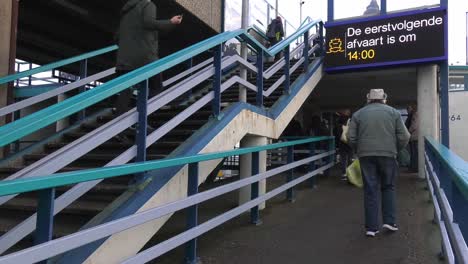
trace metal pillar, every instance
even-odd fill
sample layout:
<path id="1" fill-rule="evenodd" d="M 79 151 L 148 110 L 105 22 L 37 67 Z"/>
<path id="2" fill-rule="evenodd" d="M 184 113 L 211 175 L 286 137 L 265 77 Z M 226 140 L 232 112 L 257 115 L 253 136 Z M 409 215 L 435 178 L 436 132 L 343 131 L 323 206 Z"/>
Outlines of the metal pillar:
<path id="1" fill-rule="evenodd" d="M 87 77 L 88 67 L 88 60 L 86 59 L 80 62 L 80 80 L 85 78 Z M 78 121 L 81 121 L 85 119 L 85 109 L 84 109 L 79 112 L 78 113 Z M 79 93 L 81 93 L 85 92 L 86 86 L 87 85 L 84 85 L 78 89 Z"/>
<path id="2" fill-rule="evenodd" d="M 319 35 L 320 35 L 318 39 L 319 39 L 320 43 L 319 44 L 320 49 L 318 53 L 320 57 L 321 56 L 325 56 L 324 41 L 324 27 L 323 23 L 320 23 L 319 30 Z"/>
<path id="3" fill-rule="evenodd" d="M 16 37 L 18 17 L 18 0 L 4 0 L 0 2 L 0 76 L 4 76 L 15 73 L 16 43 Z M 14 101 L 13 96 L 14 82 L 7 83 L 9 84 L 0 85 L 0 108 L 9 105 Z M 8 115 L 4 117 L 0 117 L 0 126 L 10 122 L 12 118 L 12 115 Z M 10 152 L 8 145 L 0 149 L 0 159 Z"/>
<path id="4" fill-rule="evenodd" d="M 336 149 L 335 144 L 335 139 L 333 138 L 329 140 L 327 148 L 325 151 L 332 151 Z M 327 163 L 334 163 L 335 161 L 334 157 L 336 156 L 334 155 L 330 155 L 330 156 L 326 158 Z M 328 177 L 329 175 L 330 177 L 330 169 L 329 169 L 325 171 L 324 175 Z"/>
<path id="5" fill-rule="evenodd" d="M 267 25 L 269 25 L 271 20 L 270 9 L 271 7 L 269 3 L 267 3 L 267 13 L 266 11 L 267 17 Z"/>
<path id="6" fill-rule="evenodd" d="M 303 12 L 302 7 L 304 3 L 304 2 L 303 0 L 299 0 L 300 10 L 300 19 L 299 24 L 300 26 L 303 21 L 302 19 L 303 15 Z"/>
<path id="7" fill-rule="evenodd" d="M 449 148 L 450 146 L 450 142 L 449 119 L 449 77 L 448 62 L 446 61 L 440 64 L 440 92 L 441 120 L 441 139 L 442 144 Z"/>
<path id="8" fill-rule="evenodd" d="M 291 146 L 287 148 L 287 163 L 290 164 L 293 162 L 294 162 L 294 148 L 295 147 Z M 289 202 L 293 202 L 295 201 L 294 194 L 294 190 L 295 189 L 291 188 L 287 190 L 287 195 L 286 195 Z M 292 169 L 287 173 L 286 182 L 288 182 L 288 183 L 292 181 L 294 177 L 294 169 Z"/>
<path id="9" fill-rule="evenodd" d="M 459 189 L 455 182 L 452 181 L 452 194 L 453 204 L 452 202 L 453 214 L 454 222 L 458 224 L 462 233 L 464 237 L 468 237 L 468 204 L 465 199 L 464 195 L 462 193 Z"/>
<path id="10" fill-rule="evenodd" d="M 284 50 L 284 56 L 285 62 L 284 71 L 285 75 L 284 90 L 284 94 L 289 94 L 290 90 L 290 82 L 291 84 L 290 77 L 290 46 L 288 45 Z"/>
<path id="11" fill-rule="evenodd" d="M 308 71 L 309 63 L 309 31 L 306 31 L 304 34 L 304 44 L 303 55 L 305 60 L 304 61 L 304 72 L 306 72 Z"/>
<path id="12" fill-rule="evenodd" d="M 316 156 L 315 155 L 315 143 L 313 142 L 309 144 L 309 153 L 310 157 Z M 309 172 L 311 172 L 315 170 L 317 166 L 315 161 L 312 161 L 309 165 Z M 314 188 L 315 188 L 316 184 L 315 176 L 314 178 L 313 176 L 310 180 L 311 187 Z"/>
<path id="13" fill-rule="evenodd" d="M 334 19 L 334 0 L 328 0 L 328 5 L 327 20 L 328 22 L 332 22 Z"/>
<path id="14" fill-rule="evenodd" d="M 257 53 L 257 78 L 256 82 L 257 86 L 257 93 L 256 102 L 257 106 L 262 107 L 263 107 L 263 94 L 264 82 L 263 77 L 264 65 L 264 54 L 262 49 L 258 49 L 260 50 Z"/>
<path id="15" fill-rule="evenodd" d="M 149 90 L 148 83 L 148 79 L 137 86 L 139 86 L 137 100 L 138 122 L 138 126 L 137 126 L 135 138 L 136 138 L 137 151 L 137 155 L 135 159 L 136 162 L 142 162 L 146 161 L 146 151 L 147 145 L 146 147 L 147 129 L 147 113 L 148 91 Z M 143 179 L 144 177 L 144 173 L 140 173 L 138 178 Z"/>
<path id="16" fill-rule="evenodd" d="M 242 13 L 241 28 L 246 29 L 248 28 L 249 24 L 249 0 L 242 0 Z M 239 101 L 242 102 L 246 102 L 247 100 L 247 91 L 245 86 L 239 85 Z M 248 48 L 246 43 L 242 42 L 241 45 L 241 57 L 246 60 L 247 60 L 248 52 Z M 243 66 L 240 71 L 240 77 L 245 80 L 247 80 L 247 70 Z"/>
<path id="17" fill-rule="evenodd" d="M 381 8 L 380 13 L 381 15 L 385 15 L 387 12 L 387 0 L 381 0 Z"/>
<path id="18" fill-rule="evenodd" d="M 252 161 L 252 154 L 246 154 L 240 156 L 240 178 L 244 179 L 252 176 L 253 166 Z M 267 144 L 267 140 L 265 137 L 253 136 L 247 136 L 242 139 L 240 147 L 242 148 L 259 146 Z M 239 206 L 251 200 L 251 187 L 247 186 L 239 189 Z M 266 172 L 266 151 L 262 151 L 259 155 L 259 172 Z M 259 184 L 259 192 L 261 195 L 265 193 L 266 187 L 266 180 L 262 180 Z M 262 211 L 265 207 L 265 203 L 261 203 L 259 207 Z"/>
<path id="19" fill-rule="evenodd" d="M 214 64 L 215 70 L 214 74 L 213 83 L 214 98 L 212 107 L 213 112 L 213 116 L 216 118 L 220 115 L 221 107 L 221 78 L 222 72 L 221 68 L 222 52 L 222 44 L 215 47 L 214 48 Z"/>
<path id="20" fill-rule="evenodd" d="M 279 15 L 279 0 L 276 0 L 275 5 L 275 17 L 276 19 Z"/>
<path id="21" fill-rule="evenodd" d="M 440 75 L 441 97 L 440 101 L 441 109 L 441 134 L 442 144 L 449 148 L 450 146 L 449 118 L 449 72 L 448 57 L 445 61 L 440 64 Z M 440 5 L 443 7 L 447 8 L 447 12 L 445 24 L 445 46 L 447 56 L 448 54 L 448 0 L 441 0 Z"/>
<path id="22" fill-rule="evenodd" d="M 252 176 L 259 174 L 260 169 L 260 165 L 259 163 L 260 161 L 259 152 L 255 152 L 251 154 L 252 156 Z M 259 211 L 259 206 L 257 205 L 251 209 L 250 218 L 251 216 L 251 223 L 256 225 L 260 225 L 261 223 Z M 259 197 L 259 182 L 256 182 L 251 184 L 251 200 L 255 199 Z"/>
<path id="23" fill-rule="evenodd" d="M 52 239 L 53 231 L 54 210 L 55 188 L 50 188 L 52 189 L 47 189 L 39 191 L 39 197 L 36 227 L 35 240 L 35 246 L 49 241 Z M 47 260 L 42 261 L 38 263 L 42 264 L 47 264 Z"/>
<path id="24" fill-rule="evenodd" d="M 187 193 L 189 197 L 198 193 L 198 179 L 199 163 L 193 163 L 189 164 L 188 173 L 188 186 Z M 197 238 L 195 238 L 186 243 L 186 259 L 185 264 L 195 264 L 199 262 L 197 255 Z M 198 225 L 198 205 L 193 205 L 187 209 L 187 230 L 194 228 Z"/>

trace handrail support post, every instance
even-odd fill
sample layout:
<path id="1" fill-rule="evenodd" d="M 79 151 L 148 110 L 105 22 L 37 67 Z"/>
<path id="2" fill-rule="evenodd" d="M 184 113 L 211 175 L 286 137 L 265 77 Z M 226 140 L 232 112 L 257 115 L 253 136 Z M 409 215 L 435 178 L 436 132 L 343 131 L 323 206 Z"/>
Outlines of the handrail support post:
<path id="1" fill-rule="evenodd" d="M 321 56 L 323 56 L 325 55 L 324 44 L 324 26 L 322 22 L 321 22 L 319 26 L 319 36 L 318 38 L 320 42 L 319 43 L 320 51 L 317 53 Z"/>
<path id="2" fill-rule="evenodd" d="M 304 48 L 303 52 L 304 60 L 304 72 L 307 72 L 309 67 L 309 48 L 310 50 L 309 43 L 309 31 L 306 31 L 304 34 Z"/>
<path id="3" fill-rule="evenodd" d="M 220 115 L 221 109 L 221 81 L 222 71 L 221 67 L 222 59 L 222 44 L 221 44 L 214 47 L 214 73 L 213 82 L 214 100 L 212 106 L 213 115 L 216 119 Z"/>
<path id="4" fill-rule="evenodd" d="M 146 145 L 148 121 L 147 118 L 147 110 L 149 87 L 149 80 L 147 79 L 138 85 L 137 106 L 138 118 L 138 122 L 136 130 L 136 134 L 135 136 L 137 148 L 137 155 L 135 159 L 136 162 L 142 162 L 146 161 L 147 157 L 146 153 L 147 143 Z M 138 179 L 136 181 L 142 180 L 145 174 L 144 172 L 136 175 Z"/>
<path id="5" fill-rule="evenodd" d="M 310 157 L 316 156 L 315 155 L 315 143 L 309 143 L 309 151 Z M 309 165 L 309 172 L 311 172 L 315 170 L 316 168 L 316 163 L 315 161 L 311 161 Z M 315 177 L 312 177 L 310 180 L 310 186 L 313 188 L 317 187 L 316 186 L 316 181 Z"/>
<path id="6" fill-rule="evenodd" d="M 294 162 L 294 146 L 289 146 L 287 149 L 287 164 L 290 164 Z M 291 188 L 287 190 L 286 196 L 288 201 L 291 202 L 295 202 L 294 191 L 294 190 L 295 189 Z M 293 168 L 287 173 L 286 182 L 289 183 L 289 182 L 293 181 L 294 177 L 294 168 Z"/>
<path id="7" fill-rule="evenodd" d="M 34 244 L 38 245 L 52 240 L 53 232 L 54 210 L 55 188 L 51 188 L 42 190 L 39 191 L 37 215 L 36 228 L 35 239 Z M 42 261 L 38 263 L 42 264 L 46 264 L 47 260 Z"/>
<path id="8" fill-rule="evenodd" d="M 252 166 L 251 168 L 252 176 L 259 174 L 260 169 L 259 158 L 260 153 L 258 152 L 254 152 L 251 154 L 252 162 Z M 251 219 L 251 223 L 258 226 L 262 224 L 262 222 L 260 219 L 259 207 L 258 205 L 252 208 L 251 207 L 250 217 Z M 259 183 L 258 181 L 251 184 L 251 200 L 253 200 L 259 197 Z"/>
<path id="9" fill-rule="evenodd" d="M 290 47 L 288 44 L 284 50 L 284 57 L 285 61 L 284 72 L 285 79 L 284 88 L 284 94 L 286 94 L 286 95 L 290 93 Z"/>
<path id="10" fill-rule="evenodd" d="M 191 163 L 188 167 L 188 182 L 187 195 L 190 196 L 194 195 L 198 193 L 198 187 L 199 183 L 198 181 L 199 173 L 198 175 L 199 167 L 199 163 Z M 195 238 L 186 243 L 186 251 L 185 264 L 196 264 L 200 262 L 197 256 L 197 238 Z M 187 208 L 187 230 L 194 228 L 198 225 L 198 205 L 194 205 Z"/>
<path id="11" fill-rule="evenodd" d="M 326 151 L 334 151 L 335 149 L 335 141 L 334 137 L 330 139 L 329 138 L 327 149 L 326 147 Z M 326 158 L 327 163 L 334 163 L 335 159 L 334 160 L 334 155 L 331 155 Z M 324 172 L 324 175 L 328 177 L 330 174 L 330 170 L 328 170 Z"/>
<path id="12" fill-rule="evenodd" d="M 256 82 L 257 86 L 257 91 L 256 102 L 257 106 L 262 107 L 263 105 L 264 82 L 263 78 L 264 64 L 264 54 L 262 49 L 259 49 L 257 53 L 257 78 Z"/>
<path id="13" fill-rule="evenodd" d="M 451 204 L 453 212 L 453 221 L 458 224 L 461 232 L 464 238 L 468 238 L 468 203 L 462 193 L 459 189 L 455 182 L 452 181 L 452 204 Z"/>
<path id="14" fill-rule="evenodd" d="M 89 60 L 85 59 L 80 62 L 80 80 L 86 78 L 88 75 L 88 61 Z M 78 113 L 78 121 L 81 121 L 85 119 L 86 114 L 86 110 L 84 109 Z M 78 90 L 80 94 L 86 91 L 86 85 L 81 86 Z"/>

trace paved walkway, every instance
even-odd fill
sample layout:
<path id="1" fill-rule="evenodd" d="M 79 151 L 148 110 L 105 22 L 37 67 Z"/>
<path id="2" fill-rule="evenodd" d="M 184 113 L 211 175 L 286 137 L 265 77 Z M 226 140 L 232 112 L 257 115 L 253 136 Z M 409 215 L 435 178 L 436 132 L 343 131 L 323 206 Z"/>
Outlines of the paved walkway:
<path id="1" fill-rule="evenodd" d="M 415 175 L 402 173 L 398 185 L 398 214 L 400 231 L 394 234 L 382 233 L 375 238 L 365 238 L 363 228 L 362 190 L 341 182 L 337 176 L 319 179 L 318 187 L 312 190 L 305 183 L 298 188 L 296 203 L 284 202 L 284 196 L 279 196 L 268 203 L 267 208 L 261 213 L 263 225 L 257 227 L 248 224 L 248 215 L 241 216 L 199 238 L 199 255 L 203 264 L 217 263 L 232 264 L 320 263 L 333 264 L 430 264 L 443 263 L 436 258 L 440 248 L 438 228 L 431 223 L 433 213 L 432 206 L 428 201 L 428 193 L 424 190 L 425 182 L 417 181 Z M 201 205 L 201 222 L 236 206 L 237 196 L 233 193 Z M 167 225 L 153 243 L 176 234 L 183 230 L 185 216 L 181 212 Z M 165 255 L 152 263 L 182 263 L 184 249 L 181 247 Z M 268 189 L 273 188 L 280 183 L 281 177 L 269 182 Z"/>

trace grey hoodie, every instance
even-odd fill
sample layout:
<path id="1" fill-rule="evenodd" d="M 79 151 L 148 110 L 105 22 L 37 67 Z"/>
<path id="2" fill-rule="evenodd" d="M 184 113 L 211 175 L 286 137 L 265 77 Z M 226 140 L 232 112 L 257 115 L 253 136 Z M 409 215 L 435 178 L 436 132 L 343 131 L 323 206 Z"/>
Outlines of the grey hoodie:
<path id="1" fill-rule="evenodd" d="M 116 64 L 117 70 L 133 70 L 159 59 L 158 52 L 159 47 L 158 42 L 158 31 L 163 30 L 169 30 L 172 26 L 170 20 L 156 20 L 157 11 L 156 6 L 151 0 L 129 0 L 124 6 L 121 11 L 120 27 L 117 36 L 119 49 L 117 53 L 117 62 Z"/>
<path id="2" fill-rule="evenodd" d="M 401 114 L 395 109 L 387 105 L 379 103 L 373 103 L 364 107 L 354 114 L 349 125 L 348 135 L 349 144 L 356 150 L 358 157 L 373 156 L 396 157 L 398 151 L 404 148 L 408 143 L 410 135 L 401 118 Z"/>

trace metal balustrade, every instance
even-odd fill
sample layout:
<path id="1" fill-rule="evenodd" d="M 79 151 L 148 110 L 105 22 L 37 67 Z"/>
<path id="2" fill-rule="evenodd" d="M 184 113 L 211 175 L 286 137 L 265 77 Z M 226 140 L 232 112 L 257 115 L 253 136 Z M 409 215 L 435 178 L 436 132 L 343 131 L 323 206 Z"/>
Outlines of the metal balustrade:
<path id="1" fill-rule="evenodd" d="M 431 138 L 425 138 L 425 171 L 430 193 L 435 208 L 434 221 L 439 225 L 442 236 L 442 247 L 443 255 L 446 259 L 448 263 L 468 263 L 468 249 L 466 241 L 468 240 L 468 163 L 462 159 L 440 143 Z"/>
<path id="2" fill-rule="evenodd" d="M 257 107 L 263 107 L 263 98 L 269 96 L 283 83 L 285 96 L 289 94 L 291 84 L 289 76 L 303 66 L 305 74 L 313 74 L 321 64 L 321 58 L 310 64 L 314 51 L 323 50 L 322 46 L 313 44 L 317 38 L 323 43 L 323 25 L 321 21 L 312 21 L 303 25 L 298 31 L 270 49 L 265 48 L 243 30 L 222 33 L 134 71 L 44 109 L 4 126 L 0 127 L 0 145 L 3 146 L 17 140 L 61 119 L 84 110 L 88 107 L 135 85 L 139 87 L 137 107 L 121 115 L 91 132 L 7 178 L 6 180 L 22 179 L 32 180 L 41 175 L 53 174 L 91 151 L 134 124 L 138 124 L 138 136 L 135 144 L 105 165 L 106 168 L 127 163 L 131 160 L 145 161 L 145 149 L 152 145 L 200 109 L 211 103 L 214 117 L 220 119 L 220 98 L 223 92 L 240 84 L 257 93 Z M 211 79 L 214 85 L 211 91 L 148 135 L 146 130 L 147 116 L 170 104 L 177 98 L 185 94 L 198 85 Z M 148 100 L 147 93 L 147 79 L 205 52 L 212 52 L 213 58 L 203 62 L 165 82 L 170 88 Z M 53 206 L 52 215 L 57 214 L 97 185 L 102 179 L 78 183 L 59 197 L 55 197 L 53 193 L 48 193 L 49 205 Z M 34 214 L 10 231 L 0 237 L 0 253 L 4 252 L 26 236 L 35 230 L 38 215 Z M 255 65 L 237 56 L 220 58 L 221 45 L 226 41 L 234 38 L 247 43 L 250 49 L 260 55 Z M 8 82 L 25 76 L 86 59 L 114 50 L 110 47 L 105 49 L 41 67 L 22 73 L 0 79 L 0 83 Z M 220 77 L 232 64 L 244 67 L 257 76 L 257 84 L 252 84 L 236 75 L 222 82 Z M 286 56 L 264 71 L 263 67 L 263 56 L 272 56 L 283 51 L 289 55 L 303 54 L 301 59 L 291 65 L 290 57 Z M 264 87 L 263 80 L 270 78 L 281 70 L 286 74 L 270 87 Z M 50 93 L 40 98 L 32 99 L 37 101 L 48 96 L 55 96 L 64 90 L 79 87 L 80 82 Z M 0 205 L 5 203 L 17 195 L 13 194 L 0 197 Z M 289 45 L 299 39 L 307 40 L 291 51 Z M 21 106 L 17 105 L 3 110 L 4 115 L 16 110 Z"/>
<path id="3" fill-rule="evenodd" d="M 186 257 L 189 264 L 197 260 L 196 248 L 197 238 L 212 229 L 249 210 L 252 224 L 258 224 L 261 220 L 258 205 L 286 191 L 286 199 L 294 201 L 293 187 L 333 167 L 335 151 L 334 137 L 317 137 L 293 141 L 240 149 L 217 153 L 200 154 L 192 156 L 145 162 L 65 173 L 56 174 L 26 179 L 20 179 L 0 182 L 0 196 L 36 191 L 39 193 L 37 230 L 35 236 L 36 246 L 0 257 L 0 263 L 34 263 L 46 260 L 92 242 L 184 209 L 188 210 L 187 230 L 180 234 L 141 252 L 122 263 L 146 263 L 181 245 L 187 243 Z M 84 182 L 100 180 L 165 168 L 188 164 L 188 183 L 187 198 L 170 203 L 71 234 L 61 238 L 51 240 L 53 224 L 53 203 L 50 202 L 57 187 Z M 247 178 L 218 187 L 198 194 L 198 166 L 200 162 L 241 155 L 252 154 L 252 176 Z M 197 224 L 198 204 L 249 185 L 252 191 L 252 196 L 250 201 L 201 224 Z M 290 154 L 289 164 L 261 173 L 259 171 L 259 152 L 280 148 L 291 148 L 298 145 L 308 145 L 311 151 L 308 157 L 295 162 Z M 258 187 L 259 181 L 286 173 L 285 184 L 260 196 Z M 329 149 L 325 152 L 320 154 L 314 154 L 314 145 L 323 141 L 328 142 Z M 296 177 L 293 170 L 298 167 L 309 163 L 309 171 L 303 175 Z M 319 166 L 315 165 L 318 160 L 327 160 L 326 164 Z"/>

